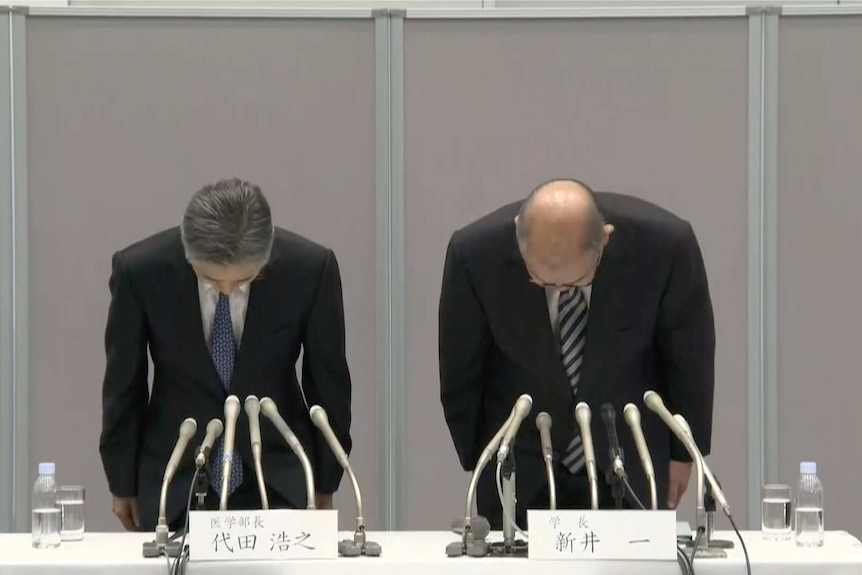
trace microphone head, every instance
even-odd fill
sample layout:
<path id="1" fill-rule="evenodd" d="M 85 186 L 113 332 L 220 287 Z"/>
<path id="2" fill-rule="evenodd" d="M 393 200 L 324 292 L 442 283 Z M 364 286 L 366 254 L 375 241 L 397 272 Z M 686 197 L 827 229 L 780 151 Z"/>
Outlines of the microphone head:
<path id="1" fill-rule="evenodd" d="M 536 420 L 536 425 L 538 429 L 550 429 L 552 424 L 550 415 L 546 412 L 543 411 L 538 414 Z"/>
<path id="2" fill-rule="evenodd" d="M 238 416 L 240 408 L 240 402 L 236 395 L 230 395 L 226 400 L 224 408 L 225 416 L 226 420 L 235 418 Z"/>
<path id="3" fill-rule="evenodd" d="M 532 397 L 528 394 L 522 394 L 517 400 L 515 406 L 516 410 L 520 411 L 524 411 L 524 414 L 528 413 L 532 406 Z"/>
<path id="4" fill-rule="evenodd" d="M 250 395 L 246 397 L 244 404 L 244 409 L 246 413 L 249 417 L 254 417 L 258 415 L 260 411 L 260 402 L 255 395 Z"/>
<path id="5" fill-rule="evenodd" d="M 271 418 L 273 415 L 277 415 L 278 411 L 274 401 L 270 397 L 265 397 L 260 400 L 259 405 L 261 412 L 266 416 Z"/>
<path id="6" fill-rule="evenodd" d="M 631 426 L 640 426 L 640 413 L 636 405 L 632 403 L 625 404 L 623 411 L 624 417 L 627 423 Z"/>
<path id="7" fill-rule="evenodd" d="M 575 410 L 575 414 L 576 420 L 580 426 L 589 425 L 591 420 L 591 412 L 590 408 L 587 403 L 581 401 L 576 405 Z"/>
<path id="8" fill-rule="evenodd" d="M 657 412 L 664 408 L 664 403 L 660 396 L 654 391 L 650 390 L 646 391 L 643 397 L 645 405 L 653 412 Z"/>
<path id="9" fill-rule="evenodd" d="M 182 423 L 179 430 L 179 436 L 187 440 L 191 438 L 195 434 L 197 427 L 196 421 L 192 418 L 186 418 Z"/>
<path id="10" fill-rule="evenodd" d="M 324 408 L 317 404 L 310 407 L 309 414 L 311 419 L 315 426 L 319 428 L 324 427 L 328 424 L 328 417 L 326 412 Z"/>
<path id="11" fill-rule="evenodd" d="M 222 435 L 224 428 L 222 421 L 217 418 L 213 418 L 208 424 L 206 430 L 207 435 L 212 435 L 216 439 Z"/>
<path id="12" fill-rule="evenodd" d="M 615 425 L 615 421 L 616 413 L 614 408 L 612 404 L 607 402 L 601 406 L 600 411 L 600 415 L 603 421 L 607 426 L 611 426 Z"/>

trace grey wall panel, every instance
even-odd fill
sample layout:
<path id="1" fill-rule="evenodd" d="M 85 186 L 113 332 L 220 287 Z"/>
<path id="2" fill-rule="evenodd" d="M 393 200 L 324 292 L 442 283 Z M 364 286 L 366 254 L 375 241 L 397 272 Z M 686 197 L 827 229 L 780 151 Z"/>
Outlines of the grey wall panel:
<path id="1" fill-rule="evenodd" d="M 847 494 L 854 493 L 862 481 L 862 466 L 857 455 L 862 424 L 857 411 L 862 402 L 862 387 L 858 384 L 859 328 L 862 323 L 862 308 L 859 304 L 858 286 L 862 278 L 857 258 L 862 239 L 860 224 L 862 168 L 858 156 L 862 145 L 862 116 L 858 113 L 862 94 L 862 77 L 858 72 L 858 56 L 862 51 L 862 17 L 830 17 L 782 18 L 780 24 L 779 93 L 779 411 L 779 467 L 782 481 L 795 485 L 800 460 L 816 460 L 826 494 L 826 529 L 845 529 L 859 535 L 862 529 L 857 505 L 847 503 Z"/>
<path id="2" fill-rule="evenodd" d="M 459 515 L 468 479 L 460 470 L 439 403 L 436 317 L 445 247 L 451 232 L 509 200 L 524 197 L 535 184 L 554 176 L 578 176 L 598 189 L 624 192 L 657 201 L 691 221 L 699 237 L 707 266 L 716 315 L 718 347 L 712 467 L 722 479 L 740 522 L 746 517 L 746 456 L 740 449 L 746 442 L 746 310 L 747 19 L 641 20 L 405 21 L 406 348 L 408 529 L 441 528 Z M 691 489 L 684 505 L 685 520 L 693 518 Z"/>
<path id="3" fill-rule="evenodd" d="M 358 479 L 368 486 L 377 483 L 375 296 L 374 26 L 372 21 L 80 19 L 30 18 L 28 41 L 32 273 L 32 391 L 31 460 L 56 459 L 62 482 L 83 482 L 88 488 L 90 530 L 116 529 L 98 452 L 101 380 L 105 363 L 102 341 L 109 295 L 107 286 L 112 251 L 157 230 L 178 224 L 187 199 L 200 185 L 222 177 L 240 176 L 259 183 L 271 201 L 276 222 L 335 249 L 341 267 L 347 323 L 347 349 L 354 382 L 354 459 Z M 344 483 L 335 503 L 343 507 L 342 526 L 352 525 L 353 505 Z M 377 524 L 377 492 L 372 487 L 364 491 L 369 526 Z"/>

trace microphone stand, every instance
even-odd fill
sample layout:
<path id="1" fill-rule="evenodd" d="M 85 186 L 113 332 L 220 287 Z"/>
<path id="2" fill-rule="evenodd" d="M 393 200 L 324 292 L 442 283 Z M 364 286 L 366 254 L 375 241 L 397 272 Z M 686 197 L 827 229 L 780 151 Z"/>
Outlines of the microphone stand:
<path id="1" fill-rule="evenodd" d="M 725 558 L 726 554 L 722 549 L 730 549 L 734 548 L 734 542 L 727 540 L 714 539 L 714 530 L 715 516 L 718 506 L 711 486 L 708 483 L 705 487 L 704 498 L 704 506 L 706 518 L 706 525 L 699 547 L 694 551 L 700 556 L 717 558 Z M 694 539 L 686 542 L 686 547 L 690 548 L 694 546 Z"/>
<path id="2" fill-rule="evenodd" d="M 623 509 L 623 502 L 626 492 L 626 487 L 624 482 L 620 476 L 615 472 L 613 463 L 614 459 L 612 456 L 611 461 L 611 465 L 606 472 L 606 480 L 611 488 L 612 494 L 615 501 L 615 509 L 619 510 Z M 619 457 L 621 461 L 624 461 L 622 449 L 620 449 Z"/>
<path id="3" fill-rule="evenodd" d="M 206 463 L 198 466 L 197 473 L 194 485 L 194 492 L 196 500 L 195 510 L 200 511 L 206 510 L 206 499 L 208 492 L 208 472 Z"/>
<path id="4" fill-rule="evenodd" d="M 515 523 L 516 519 L 516 468 L 514 456 L 514 450 L 510 450 L 503 461 L 500 469 L 501 475 L 503 523 L 503 541 L 491 543 L 490 548 L 492 554 L 510 556 L 525 556 L 528 548 L 527 543 L 520 539 L 516 539 Z"/>

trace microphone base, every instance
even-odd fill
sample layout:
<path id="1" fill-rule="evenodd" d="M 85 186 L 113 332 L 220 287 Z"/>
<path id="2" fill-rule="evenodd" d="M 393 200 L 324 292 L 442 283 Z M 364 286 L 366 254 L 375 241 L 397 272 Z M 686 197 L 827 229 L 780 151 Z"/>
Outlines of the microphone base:
<path id="1" fill-rule="evenodd" d="M 143 558 L 155 558 L 167 556 L 167 557 L 174 558 L 179 556 L 181 552 L 180 541 L 170 541 L 165 544 L 159 544 L 154 541 L 148 541 L 143 544 L 142 548 Z"/>
<path id="2" fill-rule="evenodd" d="M 363 544 L 351 539 L 345 539 L 338 542 L 338 551 L 340 556 L 345 557 L 357 557 L 361 556 L 372 557 L 379 557 L 382 553 L 382 548 L 380 544 L 372 541 L 367 541 Z"/>
<path id="3" fill-rule="evenodd" d="M 528 551 L 528 544 L 526 541 L 519 539 L 515 539 L 514 542 L 508 544 L 501 541 L 490 543 L 490 555 L 497 557 L 527 557 Z"/>

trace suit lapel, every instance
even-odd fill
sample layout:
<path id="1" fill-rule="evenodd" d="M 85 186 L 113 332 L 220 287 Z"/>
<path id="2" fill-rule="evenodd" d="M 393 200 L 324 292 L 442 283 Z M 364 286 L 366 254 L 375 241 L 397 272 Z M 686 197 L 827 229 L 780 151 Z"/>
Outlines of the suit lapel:
<path id="1" fill-rule="evenodd" d="M 268 286 L 265 279 L 261 278 L 252 282 L 249 287 L 249 293 L 242 338 L 237 354 L 231 386 L 231 392 L 240 395 L 243 386 L 250 382 L 250 372 L 255 364 L 254 354 L 260 351 L 266 328 L 264 302 L 267 298 L 265 292 Z"/>
<path id="2" fill-rule="evenodd" d="M 592 286 L 587 328 L 586 343 L 578 393 L 587 397 L 592 397 L 591 390 L 605 387 L 611 382 L 603 381 L 602 376 L 610 371 L 606 368 L 615 362 L 614 352 L 617 344 L 617 336 L 627 316 L 625 312 L 625 292 L 631 280 L 631 270 L 624 258 L 623 239 L 612 235 L 604 254 Z"/>

